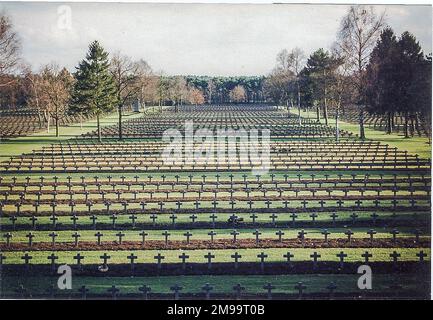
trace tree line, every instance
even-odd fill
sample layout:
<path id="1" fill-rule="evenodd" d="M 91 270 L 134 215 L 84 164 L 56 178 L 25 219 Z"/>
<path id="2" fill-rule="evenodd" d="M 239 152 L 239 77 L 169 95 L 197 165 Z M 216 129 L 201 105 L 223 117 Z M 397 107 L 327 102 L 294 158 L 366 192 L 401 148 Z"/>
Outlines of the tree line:
<path id="1" fill-rule="evenodd" d="M 69 115 L 76 114 L 84 117 L 96 117 L 98 137 L 101 138 L 100 119 L 102 115 L 116 110 L 118 115 L 119 139 L 123 138 L 122 121 L 125 110 L 130 108 L 132 104 L 137 104 L 145 109 L 146 105 L 159 106 L 174 106 L 176 113 L 184 104 L 225 103 L 243 103 L 263 101 L 262 85 L 264 77 L 218 77 L 196 76 L 169 76 L 154 72 L 148 63 L 142 59 L 135 61 L 119 52 L 114 53 L 111 58 L 98 41 L 91 42 L 85 57 L 76 67 L 76 71 L 72 73 L 54 63 L 42 66 L 38 72 L 32 72 L 31 66 L 22 61 L 20 54 L 21 45 L 18 34 L 14 30 L 11 19 L 3 12 L 0 17 L 0 107 L 4 110 L 9 110 L 24 106 L 37 112 L 41 124 L 45 123 L 49 132 L 51 123 L 55 125 L 56 136 L 59 136 L 59 123 Z"/>
<path id="2" fill-rule="evenodd" d="M 341 110 L 346 106 L 355 106 L 358 111 L 360 139 L 365 139 L 364 118 L 366 113 L 387 118 L 387 134 L 394 130 L 394 116 L 399 115 L 404 118 L 404 133 L 407 138 L 413 135 L 415 123 L 419 121 L 431 138 L 431 55 L 425 56 L 416 38 L 407 30 L 398 38 L 385 22 L 384 13 L 377 14 L 372 7 L 359 5 L 350 7 L 346 15 L 342 18 L 335 42 L 330 50 L 318 49 L 307 57 L 302 49 L 283 50 L 277 55 L 275 67 L 265 80 L 263 85 L 265 96 L 276 104 L 283 105 L 290 111 L 296 110 L 300 121 L 302 110 L 315 110 L 318 122 L 322 117 L 327 125 L 331 121 L 328 110 L 332 108 L 335 117 L 336 137 L 338 141 L 338 123 Z"/>
<path id="3" fill-rule="evenodd" d="M 359 5 L 351 7 L 342 19 L 335 41 L 330 50 L 319 48 L 307 57 L 302 49 L 282 50 L 277 56 L 276 65 L 269 75 L 248 77 L 170 76 L 155 72 L 145 60 L 141 59 L 136 61 L 118 51 L 110 57 L 98 41 L 92 42 L 85 57 L 77 66 L 73 73 L 53 63 L 42 66 L 38 72 L 34 72 L 20 58 L 20 41 L 7 14 L 0 14 L 0 108 L 5 109 L 17 106 L 26 106 L 36 111 L 48 127 L 53 120 L 58 136 L 60 121 L 71 113 L 95 117 L 98 125 L 98 136 L 100 140 L 100 116 L 117 109 L 119 126 L 119 138 L 123 139 L 122 120 L 124 111 L 135 103 L 144 108 L 148 105 L 173 106 L 176 112 L 185 104 L 205 104 L 272 102 L 286 107 L 288 112 L 297 113 L 300 125 L 303 110 L 314 110 L 318 121 L 323 118 L 327 125 L 334 119 L 338 141 L 339 114 L 347 106 L 354 106 L 358 109 L 360 137 L 365 139 L 364 118 L 367 113 L 386 118 L 387 133 L 394 131 L 394 117 L 398 115 L 404 117 L 405 137 L 413 135 L 415 123 L 421 123 L 430 137 L 431 129 L 431 57 L 424 54 L 416 38 L 406 30 L 399 38 L 385 22 L 384 13 L 377 14 L 372 7 Z"/>

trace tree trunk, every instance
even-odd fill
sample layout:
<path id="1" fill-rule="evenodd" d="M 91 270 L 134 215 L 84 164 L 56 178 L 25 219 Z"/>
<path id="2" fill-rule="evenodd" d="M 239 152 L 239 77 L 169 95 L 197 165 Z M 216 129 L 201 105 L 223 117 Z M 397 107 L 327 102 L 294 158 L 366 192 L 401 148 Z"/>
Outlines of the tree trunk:
<path id="1" fill-rule="evenodd" d="M 408 112 L 405 112 L 404 119 L 404 136 L 405 138 L 409 138 L 408 125 L 409 120 L 408 117 Z"/>
<path id="2" fill-rule="evenodd" d="M 302 123 L 301 120 L 301 104 L 300 100 L 301 102 L 300 93 L 300 88 L 299 81 L 297 81 L 297 96 L 298 112 L 298 117 L 299 125 L 300 127 Z"/>
<path id="3" fill-rule="evenodd" d="M 359 116 L 360 134 L 360 138 L 361 140 L 365 140 L 365 136 L 364 121 L 364 110 L 363 106 L 360 106 L 359 109 Z"/>
<path id="4" fill-rule="evenodd" d="M 411 117 L 411 126 L 410 124 L 411 132 L 411 137 L 414 137 L 415 131 L 416 130 L 415 127 L 415 120 L 413 114 Z"/>
<path id="5" fill-rule="evenodd" d="M 388 112 L 387 117 L 387 134 L 391 134 L 392 132 L 392 112 Z"/>
<path id="6" fill-rule="evenodd" d="M 102 142 L 101 132 L 100 121 L 100 115 L 98 111 L 96 116 L 97 120 L 97 128 L 98 140 L 101 144 Z"/>
<path id="7" fill-rule="evenodd" d="M 326 84 L 325 82 L 324 95 L 324 103 L 323 107 L 324 111 L 323 109 L 324 112 L 323 112 L 325 120 L 325 125 L 328 125 L 328 121 L 327 104 L 327 93 Z"/>
<path id="8" fill-rule="evenodd" d="M 318 104 L 316 107 L 317 118 L 317 122 L 320 122 L 320 107 Z"/>
<path id="9" fill-rule="evenodd" d="M 323 109 L 323 113 L 325 121 L 325 125 L 328 125 L 328 116 L 327 109 L 326 98 L 325 101 Z"/>
<path id="10" fill-rule="evenodd" d="M 55 119 L 56 135 L 56 137 L 59 137 L 59 120 L 57 116 Z"/>
<path id="11" fill-rule="evenodd" d="M 47 130 L 48 134 L 50 132 L 50 128 L 51 118 L 49 113 L 48 112 L 47 119 Z"/>
<path id="12" fill-rule="evenodd" d="M 339 106 L 337 106 L 336 111 L 335 121 L 336 137 L 336 142 L 339 142 L 339 121 L 338 123 L 339 117 Z"/>
<path id="13" fill-rule="evenodd" d="M 123 117 L 122 110 L 123 106 L 124 105 L 120 104 L 118 106 L 118 124 L 119 136 L 119 140 L 121 140 L 123 139 L 122 124 L 122 115 Z"/>
<path id="14" fill-rule="evenodd" d="M 59 137 L 59 119 L 58 108 L 56 105 L 55 110 L 56 115 L 55 117 L 55 121 L 56 133 L 56 137 Z"/>

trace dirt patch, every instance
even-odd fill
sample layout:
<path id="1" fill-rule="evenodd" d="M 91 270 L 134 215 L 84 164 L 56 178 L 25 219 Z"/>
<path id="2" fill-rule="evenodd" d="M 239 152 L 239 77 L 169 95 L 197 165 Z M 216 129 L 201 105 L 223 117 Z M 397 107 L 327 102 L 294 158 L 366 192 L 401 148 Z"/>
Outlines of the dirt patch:
<path id="1" fill-rule="evenodd" d="M 417 242 L 415 238 L 401 238 L 396 240 L 380 238 L 374 239 L 372 243 L 366 238 L 360 239 L 356 238 L 349 241 L 346 239 L 330 239 L 327 244 L 323 239 L 305 239 L 303 243 L 298 239 L 290 239 L 279 241 L 276 239 L 261 239 L 257 242 L 253 239 L 240 239 L 235 242 L 231 239 L 217 239 L 212 242 L 209 240 L 190 240 L 189 244 L 185 241 L 167 241 L 153 240 L 145 241 L 144 243 L 136 241 L 123 241 L 121 244 L 115 241 L 102 241 L 100 245 L 95 242 L 80 241 L 76 247 L 74 243 L 66 242 L 57 242 L 54 246 L 49 242 L 38 242 L 29 247 L 27 243 L 12 243 L 8 246 L 4 243 L 0 244 L 0 251 L 47 251 L 51 250 L 62 251 L 119 250 L 174 250 L 183 249 L 187 250 L 200 249 L 232 249 L 265 248 L 355 248 L 430 248 L 430 242 L 426 239 L 421 239 Z"/>

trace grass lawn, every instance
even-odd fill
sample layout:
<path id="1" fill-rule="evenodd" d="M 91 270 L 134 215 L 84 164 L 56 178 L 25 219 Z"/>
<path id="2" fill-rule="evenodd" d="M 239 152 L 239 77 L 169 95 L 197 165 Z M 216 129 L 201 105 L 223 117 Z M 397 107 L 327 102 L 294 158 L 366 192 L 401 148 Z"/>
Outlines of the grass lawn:
<path id="1" fill-rule="evenodd" d="M 249 249 L 217 249 L 213 250 L 209 249 L 183 250 L 143 250 L 121 251 L 109 250 L 99 251 L 56 251 L 56 255 L 60 258 L 57 261 L 58 264 L 75 264 L 73 257 L 79 252 L 85 257 L 82 264 L 97 264 L 101 262 L 100 256 L 105 252 L 112 257 L 108 263 L 129 263 L 127 257 L 132 251 L 138 257 L 135 263 L 156 263 L 154 256 L 160 253 L 166 257 L 162 263 L 180 263 L 179 255 L 183 252 L 190 256 L 188 262 L 204 263 L 208 261 L 203 257 L 209 252 L 215 255 L 213 262 L 233 262 L 231 255 L 237 252 L 243 257 L 238 262 L 258 262 L 261 260 L 256 256 L 264 251 L 268 255 L 267 262 L 282 262 L 287 260 L 283 257 L 288 251 L 294 255 L 291 261 L 312 261 L 310 255 L 316 250 L 321 256 L 320 261 L 339 261 L 337 254 L 343 251 L 348 255 L 344 260 L 348 262 L 365 261 L 361 256 L 365 251 L 369 251 L 373 256 L 369 261 L 393 261 L 389 256 L 394 250 L 401 254 L 399 261 L 418 261 L 416 254 L 423 250 L 428 256 L 425 260 L 430 260 L 430 248 L 347 248 L 343 249 L 339 248 L 324 248 L 316 249 L 294 248 L 271 248 L 267 249 L 259 248 L 260 249 L 253 248 Z M 37 251 L 28 253 L 33 257 L 31 264 L 50 264 L 47 258 L 51 253 L 51 251 Z M 24 252 L 4 252 L 3 254 L 6 258 L 3 263 L 6 264 L 23 264 L 22 258 Z"/>
<path id="2" fill-rule="evenodd" d="M 413 138 L 405 139 L 403 133 L 398 133 L 386 134 L 386 131 L 375 130 L 365 125 L 365 133 L 367 140 L 371 140 L 378 141 L 384 144 L 387 144 L 392 147 L 396 147 L 400 150 L 406 151 L 411 154 L 418 154 L 422 158 L 431 159 L 431 155 L 432 151 L 431 147 L 428 143 L 428 138 L 424 137 L 414 136 Z M 348 131 L 353 133 L 359 135 L 359 125 L 346 122 L 339 120 L 339 128 L 342 130 Z M 300 116 L 307 118 L 314 119 L 316 115 L 315 112 L 308 112 L 302 111 Z M 329 126 L 335 127 L 335 119 L 329 118 Z M 292 110 L 291 112 L 296 115 L 298 114 L 298 110 Z M 320 122 L 324 123 L 323 118 Z"/>
<path id="3" fill-rule="evenodd" d="M 41 242 L 51 242 L 49 235 L 52 231 L 32 231 L 34 243 Z M 327 230 L 332 233 L 327 237 L 330 239 L 347 239 L 345 232 L 349 229 L 345 228 L 331 228 Z M 124 234 L 123 241 L 141 241 L 141 236 L 138 234 L 143 230 L 127 230 L 122 231 Z M 30 231 L 15 231 L 10 243 L 28 243 L 27 235 Z M 196 229 L 191 231 L 192 235 L 191 240 L 209 240 L 208 229 Z M 79 230 L 80 237 L 80 241 L 86 241 L 93 242 L 97 240 L 94 234 L 98 231 L 94 230 Z M 303 229 L 306 233 L 306 239 L 323 239 L 322 229 L 305 228 Z M 76 231 L 57 231 L 57 235 L 56 242 L 73 242 L 72 234 Z M 260 239 L 279 239 L 275 233 L 277 229 L 261 228 L 258 230 L 261 232 Z M 239 233 L 236 239 L 256 239 L 253 233 L 256 229 L 243 229 L 236 229 Z M 370 236 L 366 233 L 372 228 L 356 228 L 349 228 L 353 233 L 352 238 L 367 238 Z M 169 230 L 170 235 L 169 240 L 176 241 L 181 241 L 186 239 L 184 233 L 188 230 Z M 163 230 L 144 230 L 148 233 L 147 240 L 164 240 Z M 217 229 L 215 239 L 233 239 L 231 233 L 234 229 Z M 104 235 L 102 241 L 115 241 L 119 238 L 115 235 L 120 231 L 116 230 L 106 230 L 101 231 Z M 394 228 L 376 228 L 377 232 L 374 238 L 392 238 L 390 231 Z M 300 229 L 283 229 L 284 233 L 284 239 L 296 239 Z M 411 228 L 399 228 L 399 233 L 398 238 L 410 237 L 414 237 Z M 1 238 L 0 243 L 5 242 L 4 236 Z M 424 233 L 421 235 L 425 236 L 428 234 Z"/>
<path id="4" fill-rule="evenodd" d="M 172 293 L 169 288 L 175 284 L 182 287 L 181 293 L 201 293 L 203 285 L 209 283 L 213 288 L 211 293 L 228 293 L 233 294 L 233 286 L 238 283 L 245 287 L 244 293 L 266 294 L 266 290 L 262 287 L 269 282 L 275 287 L 271 292 L 293 294 L 297 293 L 295 287 L 298 282 L 303 282 L 306 287 L 305 293 L 316 292 L 327 292 L 326 287 L 333 281 L 337 287 L 336 292 L 362 292 L 357 288 L 358 275 L 333 275 L 315 274 L 313 275 L 260 275 L 240 276 L 236 275 L 218 276 L 207 275 L 191 276 L 131 277 L 73 277 L 71 290 L 65 290 L 61 291 L 57 289 L 55 293 L 60 295 L 77 294 L 80 287 L 84 285 L 89 289 L 89 296 L 93 293 L 108 294 L 108 290 L 113 284 L 120 289 L 120 295 L 130 293 L 139 293 L 138 288 L 144 285 L 151 287 L 151 293 Z M 25 275 L 21 277 L 12 276 L 3 279 L 1 290 L 5 296 L 13 294 L 20 284 L 34 294 L 44 294 L 46 289 L 51 285 L 57 288 L 57 277 Z M 371 292 L 387 292 L 393 295 L 393 291 L 389 287 L 394 284 L 401 284 L 404 290 L 421 290 L 420 282 L 427 283 L 424 275 L 391 275 L 379 274 L 374 275 Z"/>
<path id="5" fill-rule="evenodd" d="M 49 133 L 45 130 L 34 133 L 28 136 L 13 138 L 5 140 L 0 140 L 0 162 L 2 157 L 7 158 L 7 157 L 19 155 L 23 153 L 27 153 L 39 149 L 44 146 L 70 139 L 85 133 L 93 131 L 97 129 L 96 119 L 82 122 L 82 126 L 80 123 L 71 124 L 66 126 L 60 126 L 59 130 L 60 136 L 58 137 L 55 136 L 55 127 L 52 126 Z M 102 127 L 117 124 L 118 122 L 118 118 L 117 111 L 100 119 L 100 123 Z M 144 113 L 135 113 L 131 112 L 123 115 L 124 119 L 125 120 L 142 117 Z"/>

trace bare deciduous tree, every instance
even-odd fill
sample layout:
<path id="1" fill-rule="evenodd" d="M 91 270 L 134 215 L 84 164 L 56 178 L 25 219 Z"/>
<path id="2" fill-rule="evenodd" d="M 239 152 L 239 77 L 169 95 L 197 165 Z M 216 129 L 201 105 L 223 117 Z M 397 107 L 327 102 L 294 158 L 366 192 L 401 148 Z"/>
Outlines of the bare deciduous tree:
<path id="1" fill-rule="evenodd" d="M 8 85 L 16 79 L 7 78 L 6 76 L 14 71 L 18 64 L 20 57 L 20 42 L 16 33 L 13 29 L 13 27 L 10 19 L 3 11 L 0 15 L 0 87 Z"/>
<path id="2" fill-rule="evenodd" d="M 357 5 L 350 8 L 347 14 L 343 17 L 339 31 L 336 45 L 343 53 L 347 63 L 351 70 L 353 82 L 357 92 L 357 103 L 359 111 L 360 138 L 365 140 L 364 121 L 364 106 L 365 71 L 368 64 L 370 55 L 385 24 L 384 18 L 385 12 L 377 15 L 372 6 Z"/>
<path id="3" fill-rule="evenodd" d="M 139 80 L 139 76 L 140 64 L 132 61 L 130 57 L 116 53 L 111 60 L 110 65 L 110 70 L 115 82 L 116 95 L 117 99 L 118 119 L 118 125 L 119 139 L 123 139 L 122 124 L 123 109 L 125 105 L 133 102 L 133 99 L 137 99 L 137 94 L 141 88 L 136 84 Z"/>

